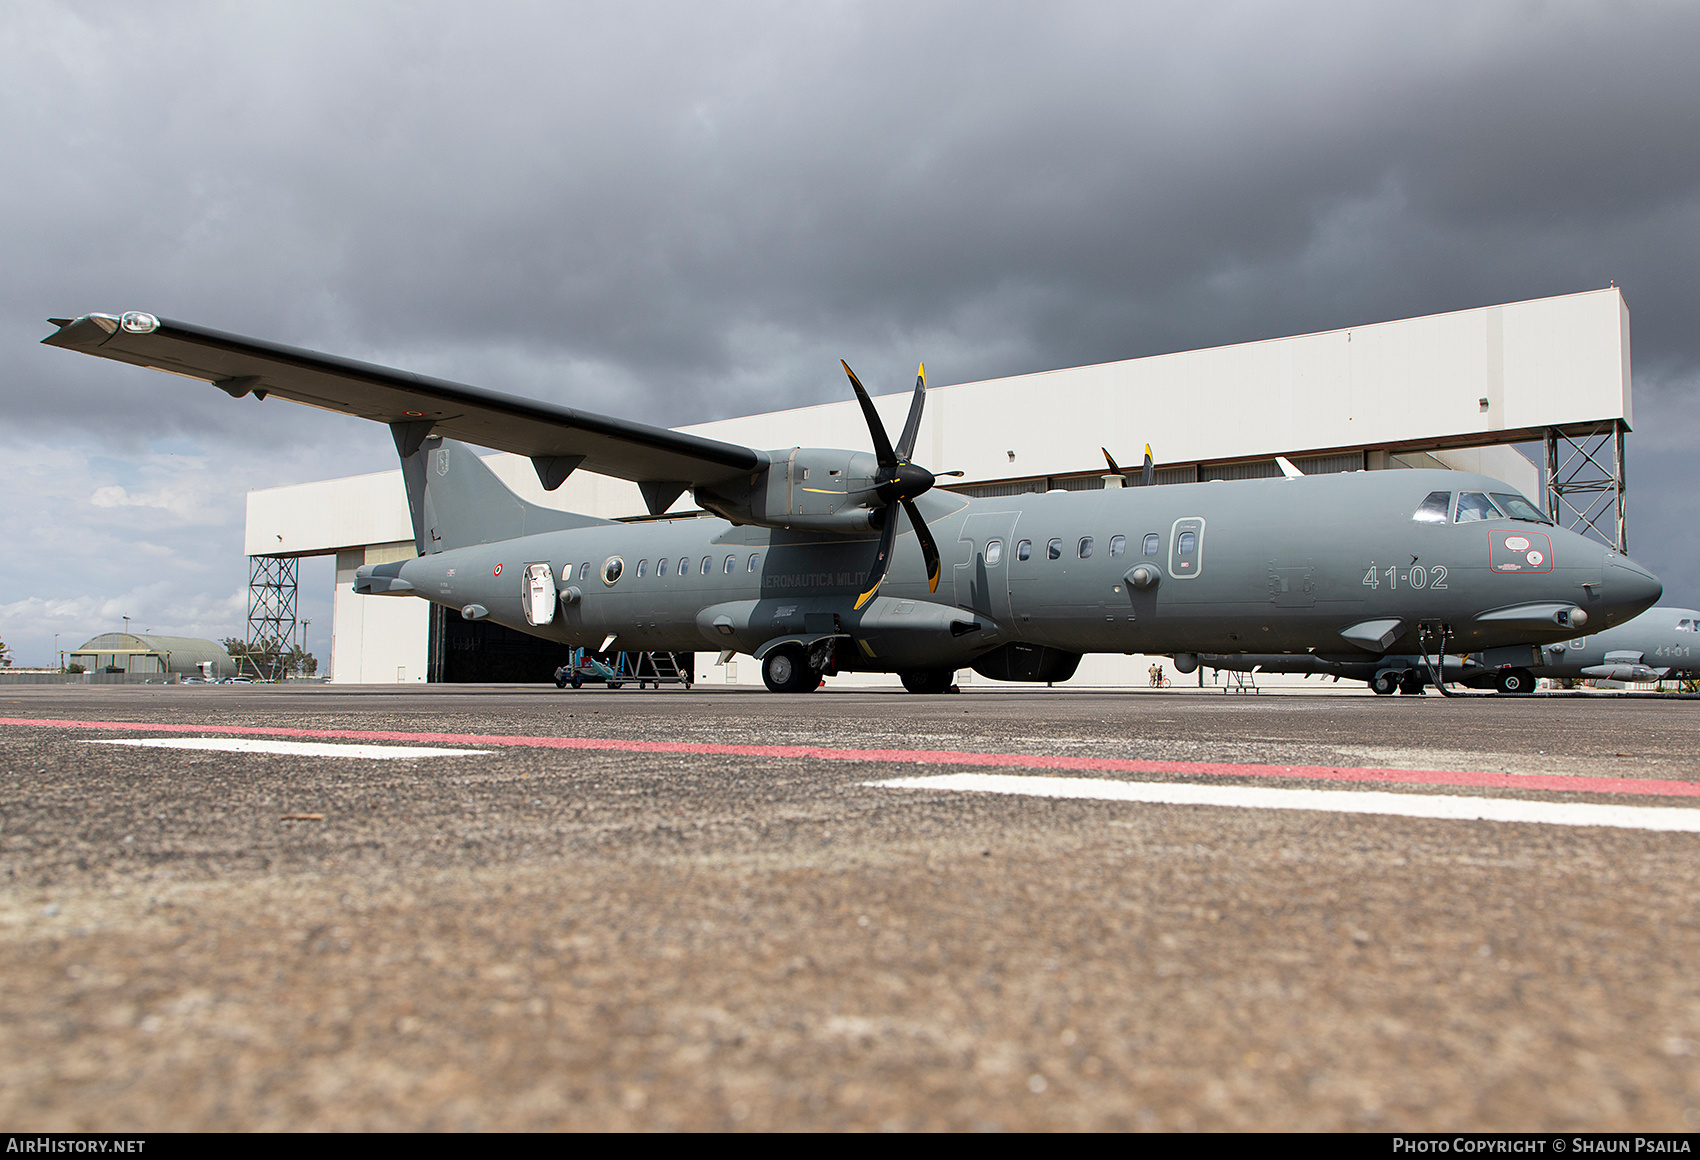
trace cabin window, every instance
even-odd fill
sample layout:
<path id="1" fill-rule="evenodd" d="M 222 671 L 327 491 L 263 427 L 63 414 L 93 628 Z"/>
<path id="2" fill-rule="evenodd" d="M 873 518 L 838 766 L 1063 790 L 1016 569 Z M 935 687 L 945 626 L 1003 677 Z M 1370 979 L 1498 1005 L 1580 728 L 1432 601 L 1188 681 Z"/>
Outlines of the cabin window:
<path id="1" fill-rule="evenodd" d="M 658 578 L 663 578 L 667 576 L 669 571 L 669 561 L 665 558 L 658 560 L 656 574 Z M 641 574 L 641 562 L 640 564 L 640 576 Z"/>
<path id="2" fill-rule="evenodd" d="M 724 565 L 724 573 L 730 575 L 735 572 L 736 564 L 736 556 L 729 555 L 725 558 Z"/>
<path id="3" fill-rule="evenodd" d="M 587 580 L 591 564 L 587 561 L 581 563 L 578 573 L 578 579 L 581 581 Z"/>
<path id="4" fill-rule="evenodd" d="M 1153 557 L 1158 555 L 1160 550 L 1160 536 L 1154 533 L 1144 535 L 1142 551 L 1146 557 Z"/>
<path id="5" fill-rule="evenodd" d="M 759 561 L 759 553 L 753 553 L 748 557 L 747 571 L 754 574 L 757 570 Z"/>
<path id="6" fill-rule="evenodd" d="M 1503 512 L 1512 519 L 1551 525 L 1551 520 L 1522 495 L 1515 493 L 1490 493 L 1492 499 Z"/>
<path id="7" fill-rule="evenodd" d="M 1112 537 L 1110 544 L 1110 556 L 1113 558 L 1124 556 L 1126 548 L 1126 537 L 1122 535 L 1117 535 Z"/>
<path id="8" fill-rule="evenodd" d="M 1083 537 L 1078 541 L 1077 552 L 1079 559 L 1086 559 L 1092 556 L 1094 548 L 1094 541 L 1093 537 Z"/>
<path id="9" fill-rule="evenodd" d="M 711 574 L 713 562 L 711 557 L 705 556 L 700 563 L 700 573 L 705 576 Z"/>
<path id="10" fill-rule="evenodd" d="M 690 572 L 691 561 L 689 557 L 682 557 L 678 564 L 678 575 L 682 577 L 688 575 Z"/>
<path id="11" fill-rule="evenodd" d="M 1178 552 L 1183 558 L 1194 554 L 1196 543 L 1196 533 L 1192 531 L 1182 531 L 1178 540 Z M 640 576 L 642 566 L 640 562 Z"/>
<path id="12" fill-rule="evenodd" d="M 647 559 L 640 559 L 636 567 L 636 577 L 643 578 L 647 575 L 648 563 Z"/>
<path id="13" fill-rule="evenodd" d="M 1434 491 L 1421 503 L 1412 517 L 1415 522 L 1442 524 L 1447 523 L 1450 507 L 1451 495 L 1450 491 Z"/>
<path id="14" fill-rule="evenodd" d="M 1464 492 L 1459 495 L 1454 520 L 1459 523 L 1494 519 L 1500 516 L 1499 511 L 1484 493 Z"/>
<path id="15" fill-rule="evenodd" d="M 1060 559 L 1062 552 L 1062 540 L 1054 538 L 1048 541 L 1047 548 L 1047 558 L 1054 561 Z"/>
<path id="16" fill-rule="evenodd" d="M 986 543 L 984 551 L 984 559 L 987 566 L 997 565 L 1001 560 L 1003 546 L 1001 540 L 991 540 Z"/>
<path id="17" fill-rule="evenodd" d="M 623 573 L 624 567 L 623 560 L 616 555 L 607 559 L 603 566 L 603 579 L 606 584 L 612 585 L 618 581 Z"/>
<path id="18" fill-rule="evenodd" d="M 1016 549 L 1016 558 L 1020 561 L 1025 561 L 1030 559 L 1032 551 L 1032 544 L 1030 540 L 1024 539 L 1018 542 Z"/>

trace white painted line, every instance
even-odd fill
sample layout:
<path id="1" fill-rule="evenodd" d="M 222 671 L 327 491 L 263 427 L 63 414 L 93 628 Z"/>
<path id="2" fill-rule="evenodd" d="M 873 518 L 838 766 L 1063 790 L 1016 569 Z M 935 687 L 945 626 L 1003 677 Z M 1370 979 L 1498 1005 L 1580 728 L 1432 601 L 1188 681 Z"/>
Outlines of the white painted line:
<path id="1" fill-rule="evenodd" d="M 865 783 L 874 787 L 1006 794 L 1039 797 L 1381 815 L 1450 820 L 1478 820 L 1572 826 L 1593 826 L 1675 832 L 1700 832 L 1700 808 L 1643 807 L 1464 796 L 1140 782 L 1107 779 L 962 773 L 948 775 L 891 779 Z"/>
<path id="2" fill-rule="evenodd" d="M 93 740 L 86 743 L 159 748 L 324 757 L 341 757 L 371 759 L 398 759 L 485 754 L 490 750 L 363 744 L 342 744 L 239 738 L 147 738 Z"/>

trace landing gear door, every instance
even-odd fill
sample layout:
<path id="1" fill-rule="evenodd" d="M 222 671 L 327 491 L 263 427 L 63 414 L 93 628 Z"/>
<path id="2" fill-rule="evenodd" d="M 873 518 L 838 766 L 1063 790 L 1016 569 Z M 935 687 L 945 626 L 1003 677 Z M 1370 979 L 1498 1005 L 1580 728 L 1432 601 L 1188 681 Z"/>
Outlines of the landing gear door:
<path id="1" fill-rule="evenodd" d="M 1203 569 L 1202 553 L 1205 535 L 1205 520 L 1200 517 L 1188 517 L 1174 521 L 1170 541 L 1171 556 L 1169 573 L 1172 578 L 1179 580 L 1195 578 L 1201 574 Z"/>
<path id="2" fill-rule="evenodd" d="M 975 514 L 966 518 L 959 536 L 959 544 L 968 562 L 956 564 L 953 569 L 956 602 L 959 606 L 977 611 L 1006 624 L 1010 615 L 1009 562 L 1014 550 L 1013 536 L 1019 512 Z"/>
<path id="3" fill-rule="evenodd" d="M 556 609 L 556 595 L 550 563 L 532 563 L 526 567 L 523 580 L 522 601 L 527 622 L 534 627 L 552 623 Z"/>

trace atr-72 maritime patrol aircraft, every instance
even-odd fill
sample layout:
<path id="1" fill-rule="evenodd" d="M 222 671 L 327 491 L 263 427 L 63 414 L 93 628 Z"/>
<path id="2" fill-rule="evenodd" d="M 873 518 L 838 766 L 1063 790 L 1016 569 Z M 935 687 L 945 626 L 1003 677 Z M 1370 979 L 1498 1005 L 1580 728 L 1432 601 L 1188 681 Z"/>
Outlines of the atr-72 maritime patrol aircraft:
<path id="1" fill-rule="evenodd" d="M 772 691 L 812 691 L 824 675 L 850 670 L 896 672 L 911 692 L 944 692 L 961 666 L 1002 681 L 1066 681 L 1084 653 L 1272 653 L 1317 650 L 1426 656 L 1564 639 L 1624 622 L 1657 601 L 1660 581 L 1623 556 L 1549 523 L 1531 503 L 1502 482 L 1457 471 L 1411 470 L 974 499 L 935 489 L 936 475 L 911 461 L 926 395 L 918 374 L 905 426 L 894 444 L 865 389 L 844 366 L 867 422 L 874 452 L 810 448 L 754 449 L 132 313 L 60 319 L 45 343 L 206 381 L 234 398 L 275 396 L 388 424 L 402 461 L 419 558 L 359 569 L 357 591 L 416 596 L 571 647 L 752 653 Z M 550 491 L 578 468 L 637 482 L 652 516 L 664 514 L 687 488 L 707 514 L 621 523 L 539 507 L 514 496 L 470 450 L 451 439 L 525 455 Z"/>

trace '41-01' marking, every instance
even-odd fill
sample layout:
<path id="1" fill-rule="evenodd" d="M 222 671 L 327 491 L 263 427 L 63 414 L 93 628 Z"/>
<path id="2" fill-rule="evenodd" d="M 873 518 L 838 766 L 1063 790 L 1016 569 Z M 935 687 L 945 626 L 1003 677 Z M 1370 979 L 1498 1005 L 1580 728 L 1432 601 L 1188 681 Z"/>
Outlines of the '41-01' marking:
<path id="1" fill-rule="evenodd" d="M 1378 589 L 1384 579 L 1395 590 L 1402 584 L 1413 589 L 1446 589 L 1447 568 L 1441 564 L 1428 568 L 1416 564 L 1404 570 L 1394 566 L 1379 570 L 1373 561 L 1369 566 L 1362 580 L 1363 585 Z"/>

